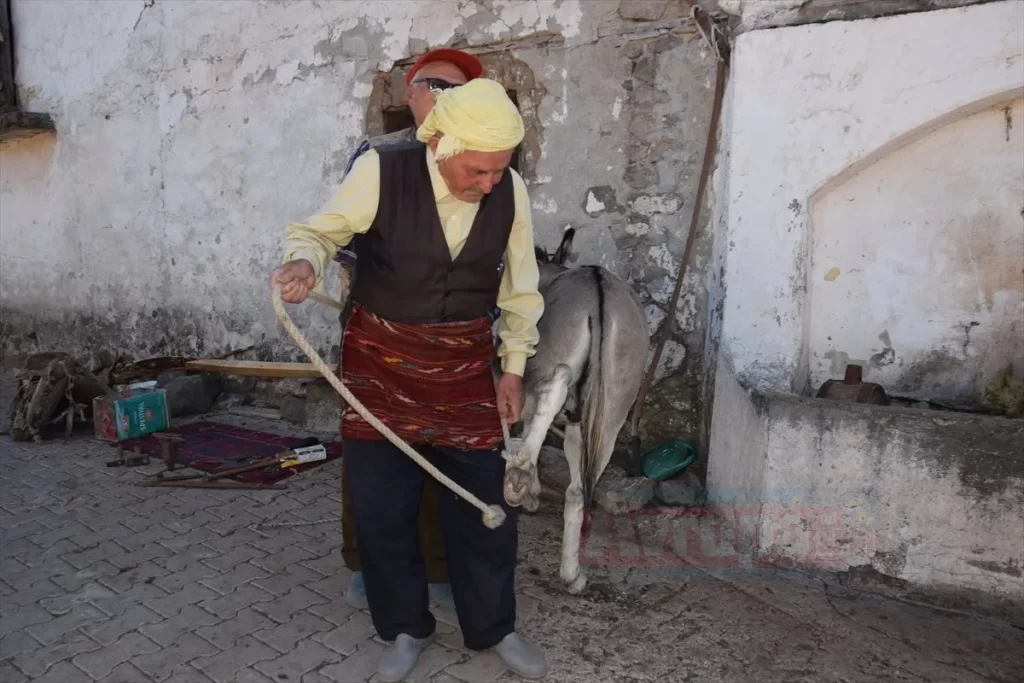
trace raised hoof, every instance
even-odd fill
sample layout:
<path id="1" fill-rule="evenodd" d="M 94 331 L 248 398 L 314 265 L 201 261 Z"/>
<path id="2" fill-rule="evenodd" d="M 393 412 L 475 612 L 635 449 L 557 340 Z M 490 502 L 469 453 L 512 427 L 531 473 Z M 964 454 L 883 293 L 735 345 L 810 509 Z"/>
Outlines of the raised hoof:
<path id="1" fill-rule="evenodd" d="M 519 468 L 511 468 L 506 471 L 504 479 L 504 496 L 507 504 L 513 507 L 518 507 L 522 505 L 529 495 L 531 476 L 526 470 Z"/>
<path id="2" fill-rule="evenodd" d="M 532 494 L 528 494 L 522 504 L 524 510 L 529 513 L 535 513 L 539 508 L 540 501 L 538 497 Z"/>
<path id="3" fill-rule="evenodd" d="M 587 578 L 584 572 L 580 570 L 573 579 L 564 582 L 567 590 L 569 594 L 576 595 L 582 593 L 587 583 Z"/>

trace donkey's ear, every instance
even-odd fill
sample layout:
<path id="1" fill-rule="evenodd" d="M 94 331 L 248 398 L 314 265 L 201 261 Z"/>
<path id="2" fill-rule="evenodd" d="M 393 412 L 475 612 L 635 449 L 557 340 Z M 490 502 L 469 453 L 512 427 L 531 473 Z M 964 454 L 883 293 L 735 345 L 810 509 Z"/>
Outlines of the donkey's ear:
<path id="1" fill-rule="evenodd" d="M 571 250 L 572 243 L 574 238 L 575 232 L 574 228 L 567 228 L 564 233 L 562 240 L 557 250 L 552 258 L 552 262 L 561 266 L 565 265 Z"/>
<path id="2" fill-rule="evenodd" d="M 546 252 L 539 246 L 535 246 L 535 258 L 539 264 L 548 263 L 548 256 Z"/>

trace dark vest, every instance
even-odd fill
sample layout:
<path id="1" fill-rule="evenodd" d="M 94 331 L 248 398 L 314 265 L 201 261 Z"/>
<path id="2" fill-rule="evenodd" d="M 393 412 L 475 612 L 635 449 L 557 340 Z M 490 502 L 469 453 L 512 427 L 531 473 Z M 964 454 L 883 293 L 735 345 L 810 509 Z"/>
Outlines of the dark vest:
<path id="1" fill-rule="evenodd" d="M 359 262 L 350 297 L 369 311 L 387 320 L 413 324 L 464 321 L 487 316 L 496 304 L 500 278 L 499 266 L 507 246 L 515 213 L 514 191 L 510 170 L 504 173 L 501 180 L 481 202 L 467 240 L 457 258 L 452 261 L 437 210 L 426 159 L 426 146 L 418 141 L 379 148 L 380 166 L 380 198 L 376 217 L 366 234 L 357 235 L 352 242 Z"/>

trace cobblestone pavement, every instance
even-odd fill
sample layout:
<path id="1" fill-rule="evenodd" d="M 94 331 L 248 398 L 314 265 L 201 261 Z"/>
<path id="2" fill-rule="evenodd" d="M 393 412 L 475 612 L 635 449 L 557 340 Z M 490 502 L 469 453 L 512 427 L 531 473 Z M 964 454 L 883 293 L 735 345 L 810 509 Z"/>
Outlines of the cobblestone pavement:
<path id="1" fill-rule="evenodd" d="M 0 682 L 5 683 L 211 683 L 341 683 L 370 680 L 383 644 L 375 638 L 367 612 L 351 610 L 342 600 L 349 574 L 341 564 L 339 524 L 327 523 L 281 529 L 258 527 L 260 523 L 323 519 L 339 513 L 338 463 L 331 463 L 289 481 L 285 491 L 240 491 L 139 488 L 130 483 L 161 467 L 106 468 L 114 450 L 85 436 L 34 444 L 0 438 L 0 501 L 2 544 L 0 595 Z M 560 509 L 547 503 L 538 515 L 523 519 L 518 593 L 520 629 L 544 647 L 551 669 L 548 681 L 682 681 L 1021 681 L 1024 632 L 1000 622 L 940 612 L 841 589 L 817 579 L 752 578 L 718 579 L 697 572 L 659 580 L 635 570 L 617 577 L 594 575 L 584 596 L 565 595 L 557 578 Z M 463 648 L 454 615 L 437 609 L 440 637 L 425 653 L 409 681 L 449 683 L 514 680 L 493 653 L 473 653 Z M 223 418 L 246 426 L 267 429 L 269 423 Z"/>

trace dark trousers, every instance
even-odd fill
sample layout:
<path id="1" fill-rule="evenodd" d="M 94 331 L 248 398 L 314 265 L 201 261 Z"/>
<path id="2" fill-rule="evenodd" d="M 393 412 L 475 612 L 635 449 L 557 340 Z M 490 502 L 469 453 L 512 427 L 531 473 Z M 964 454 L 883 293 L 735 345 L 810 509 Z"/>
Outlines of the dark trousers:
<path id="1" fill-rule="evenodd" d="M 426 569 L 417 525 L 424 479 L 431 476 L 388 441 L 344 441 L 343 459 L 344 476 L 348 479 L 356 537 L 372 620 L 380 638 L 392 642 L 401 632 L 419 639 L 434 633 L 436 622 L 429 610 Z M 499 529 L 488 529 L 482 522 L 481 511 L 438 484 L 439 515 L 456 609 L 466 648 L 478 650 L 490 648 L 515 629 L 516 604 L 514 590 L 517 551 L 517 510 L 506 506 L 503 496 L 504 461 L 499 451 L 465 451 L 451 448 L 418 446 L 417 451 L 429 460 L 437 469 L 487 504 L 501 504 L 508 518 Z"/>
<path id="2" fill-rule="evenodd" d="M 423 477 L 422 495 L 419 513 L 419 523 L 420 545 L 425 563 L 428 583 L 448 583 L 449 579 L 443 537 L 439 515 L 439 491 L 442 487 L 429 475 Z M 345 566 L 352 571 L 361 571 L 361 566 L 352 509 L 350 486 L 343 467 L 342 480 L 342 555 Z"/>

